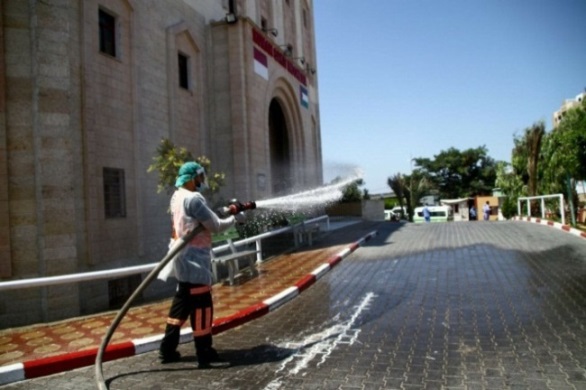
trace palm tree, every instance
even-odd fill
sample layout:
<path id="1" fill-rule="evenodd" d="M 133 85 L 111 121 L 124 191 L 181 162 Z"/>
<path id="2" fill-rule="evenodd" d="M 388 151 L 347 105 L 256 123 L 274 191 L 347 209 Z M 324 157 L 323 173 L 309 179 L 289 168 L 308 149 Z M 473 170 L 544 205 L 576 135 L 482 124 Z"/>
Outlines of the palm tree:
<path id="1" fill-rule="evenodd" d="M 431 183 L 428 178 L 420 174 L 420 172 L 416 170 L 409 176 L 404 176 L 398 173 L 393 176 L 388 178 L 387 182 L 395 194 L 398 198 L 401 209 L 403 211 L 403 200 L 406 200 L 406 206 L 409 216 L 409 221 L 413 220 L 414 209 L 418 204 L 418 200 L 428 193 L 428 192 L 432 187 Z"/>
<path id="2" fill-rule="evenodd" d="M 541 152 L 541 145 L 545 132 L 545 125 L 542 121 L 535 124 L 525 132 L 525 140 L 527 151 L 527 163 L 528 185 L 528 190 L 529 196 L 536 196 L 538 192 L 537 184 L 538 172 L 538 165 Z"/>
<path id="3" fill-rule="evenodd" d="M 401 218 L 403 218 L 404 202 L 405 182 L 403 177 L 400 173 L 396 173 L 396 174 L 392 176 L 387 178 L 387 183 L 394 193 L 398 199 L 401 210 Z"/>

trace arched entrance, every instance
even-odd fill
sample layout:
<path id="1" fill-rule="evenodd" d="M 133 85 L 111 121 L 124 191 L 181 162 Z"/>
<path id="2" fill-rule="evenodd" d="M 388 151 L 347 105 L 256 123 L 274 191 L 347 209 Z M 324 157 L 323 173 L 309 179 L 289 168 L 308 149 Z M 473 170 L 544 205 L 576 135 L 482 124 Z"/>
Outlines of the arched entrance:
<path id="1" fill-rule="evenodd" d="M 290 145 L 286 119 L 283 109 L 277 99 L 273 99 L 270 104 L 269 109 L 269 134 L 270 154 L 271 172 L 272 194 L 282 194 L 291 188 L 290 155 Z"/>

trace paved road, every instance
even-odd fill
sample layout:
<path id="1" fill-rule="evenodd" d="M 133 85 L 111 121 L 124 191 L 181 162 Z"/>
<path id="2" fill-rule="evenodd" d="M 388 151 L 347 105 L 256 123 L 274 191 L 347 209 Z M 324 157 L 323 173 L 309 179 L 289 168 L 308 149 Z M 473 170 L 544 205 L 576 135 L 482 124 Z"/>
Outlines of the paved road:
<path id="1" fill-rule="evenodd" d="M 157 364 L 155 352 L 104 364 L 104 371 L 110 389 L 502 389 L 586 389 L 586 240 L 552 228 L 521 222 L 464 222 L 450 224 L 406 225 L 380 223 L 378 236 L 359 249 L 297 298 L 270 314 L 215 338 L 216 347 L 235 364 L 225 370 L 198 370 L 194 368 L 193 348 L 191 344 L 180 345 L 180 350 L 185 357 L 181 363 L 163 366 Z M 6 389 L 96 389 L 93 367 L 8 385 Z"/>

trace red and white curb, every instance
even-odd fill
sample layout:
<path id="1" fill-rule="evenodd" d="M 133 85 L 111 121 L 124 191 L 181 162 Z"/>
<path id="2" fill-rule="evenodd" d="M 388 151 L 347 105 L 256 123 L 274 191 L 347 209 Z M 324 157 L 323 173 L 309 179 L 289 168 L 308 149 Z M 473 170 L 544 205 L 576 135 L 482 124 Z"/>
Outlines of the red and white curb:
<path id="1" fill-rule="evenodd" d="M 274 296 L 240 311 L 231 316 L 215 319 L 212 329 L 214 335 L 236 327 L 269 313 L 294 298 L 313 284 L 355 250 L 376 235 L 378 231 L 373 231 L 339 252 L 317 268 L 290 287 L 282 291 Z M 28 361 L 0 367 L 0 386 L 14 382 L 46 376 L 87 366 L 93 365 L 97 356 L 98 348 Z M 158 335 L 149 337 L 110 345 L 103 354 L 103 362 L 121 358 L 133 356 L 152 351 L 157 350 L 164 335 Z M 192 331 L 188 327 L 181 331 L 180 343 L 192 342 Z"/>
<path id="2" fill-rule="evenodd" d="M 543 225 L 550 226 L 569 233 L 582 238 L 586 238 L 586 233 L 580 230 L 567 225 L 562 224 L 557 222 L 550 221 L 545 219 L 530 217 L 519 217 L 517 216 L 512 218 L 513 220 L 518 221 L 522 221 L 536 223 Z"/>

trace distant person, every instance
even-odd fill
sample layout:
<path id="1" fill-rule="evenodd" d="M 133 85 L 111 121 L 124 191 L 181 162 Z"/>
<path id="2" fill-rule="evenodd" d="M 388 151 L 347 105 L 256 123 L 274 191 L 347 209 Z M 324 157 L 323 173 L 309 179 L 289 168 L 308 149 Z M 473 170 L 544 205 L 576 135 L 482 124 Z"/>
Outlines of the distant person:
<path id="1" fill-rule="evenodd" d="M 477 214 L 475 206 L 472 206 L 469 211 L 470 218 L 469 216 L 470 221 L 476 221 L 477 219 Z"/>
<path id="2" fill-rule="evenodd" d="M 483 217 L 485 221 L 488 221 L 491 213 L 491 208 L 488 201 L 487 200 L 485 204 L 483 207 Z"/>
<path id="3" fill-rule="evenodd" d="M 430 223 L 430 213 L 429 209 L 427 205 L 425 205 L 423 211 L 423 213 L 424 219 L 426 223 Z"/>

